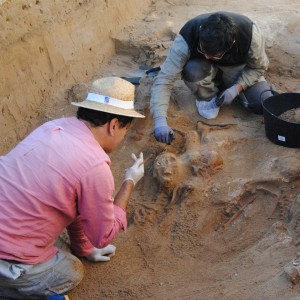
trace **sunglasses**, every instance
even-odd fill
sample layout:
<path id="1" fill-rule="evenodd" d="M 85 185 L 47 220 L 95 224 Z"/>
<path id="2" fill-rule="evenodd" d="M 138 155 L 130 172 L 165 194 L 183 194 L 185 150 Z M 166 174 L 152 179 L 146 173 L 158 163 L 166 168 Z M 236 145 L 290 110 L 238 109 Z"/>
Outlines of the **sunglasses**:
<path id="1" fill-rule="evenodd" d="M 200 42 L 199 43 L 197 49 L 198 53 L 199 53 L 209 58 L 210 59 L 215 60 L 219 60 L 223 58 L 223 57 L 226 53 L 227 52 L 232 48 L 235 42 L 235 40 L 234 40 L 231 46 L 225 51 L 219 54 L 215 55 L 210 55 L 206 53 L 202 50 Z"/>

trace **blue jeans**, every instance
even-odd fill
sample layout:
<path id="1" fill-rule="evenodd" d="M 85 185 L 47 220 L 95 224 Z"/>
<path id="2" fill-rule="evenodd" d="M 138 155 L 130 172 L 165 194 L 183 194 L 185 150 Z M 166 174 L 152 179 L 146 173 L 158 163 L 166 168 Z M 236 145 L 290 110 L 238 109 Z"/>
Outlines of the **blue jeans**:
<path id="1" fill-rule="evenodd" d="M 73 288 L 79 284 L 83 277 L 83 266 L 80 260 L 68 252 L 59 251 L 53 258 L 46 262 L 40 264 L 32 265 L 24 264 L 12 261 L 0 260 L 0 297 L 8 297 L 14 299 L 45 299 L 45 296 L 49 294 L 62 294 Z"/>

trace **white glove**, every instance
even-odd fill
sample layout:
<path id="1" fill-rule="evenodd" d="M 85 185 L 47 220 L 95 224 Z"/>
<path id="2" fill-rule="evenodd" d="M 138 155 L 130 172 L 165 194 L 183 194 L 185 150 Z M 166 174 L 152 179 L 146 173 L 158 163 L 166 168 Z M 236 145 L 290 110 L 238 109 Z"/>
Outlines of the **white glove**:
<path id="1" fill-rule="evenodd" d="M 134 160 L 134 164 L 129 168 L 125 170 L 125 176 L 124 181 L 128 180 L 132 180 L 134 184 L 135 185 L 144 175 L 144 166 L 143 153 L 141 152 L 138 158 L 137 158 L 135 154 L 132 153 L 131 155 L 133 160 Z"/>
<path id="2" fill-rule="evenodd" d="M 239 95 L 239 92 L 236 84 L 227 89 L 220 95 L 216 101 L 217 106 L 219 106 L 219 107 L 223 105 L 230 105 L 235 98 Z"/>
<path id="3" fill-rule="evenodd" d="M 90 261 L 94 262 L 105 261 L 109 261 L 111 257 L 115 255 L 116 247 L 113 245 L 109 244 L 109 245 L 103 248 L 96 248 L 94 247 L 93 251 L 88 255 L 85 257 Z"/>
<path id="4" fill-rule="evenodd" d="M 219 110 L 220 108 L 216 105 L 216 101 L 215 103 L 217 97 L 215 96 L 209 101 L 202 101 L 196 100 L 196 104 L 199 114 L 203 117 L 207 119 L 214 119 L 218 116 Z"/>

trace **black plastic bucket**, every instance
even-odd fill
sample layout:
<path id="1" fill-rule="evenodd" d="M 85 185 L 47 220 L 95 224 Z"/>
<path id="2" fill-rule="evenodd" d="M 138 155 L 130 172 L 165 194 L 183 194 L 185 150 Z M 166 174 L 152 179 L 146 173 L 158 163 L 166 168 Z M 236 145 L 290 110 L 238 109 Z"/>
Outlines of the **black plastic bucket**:
<path id="1" fill-rule="evenodd" d="M 281 94 L 277 94 L 266 99 L 262 102 L 266 135 L 270 141 L 274 142 L 273 143 L 287 147 L 300 148 L 300 123 L 289 122 L 278 117 L 283 113 L 289 110 L 300 107 L 300 93 L 283 93 Z"/>

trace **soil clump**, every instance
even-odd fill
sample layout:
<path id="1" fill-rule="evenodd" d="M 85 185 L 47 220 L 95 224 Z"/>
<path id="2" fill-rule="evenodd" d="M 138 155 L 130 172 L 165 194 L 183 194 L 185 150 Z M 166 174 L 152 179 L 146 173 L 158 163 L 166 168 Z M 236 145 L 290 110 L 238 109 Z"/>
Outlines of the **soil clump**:
<path id="1" fill-rule="evenodd" d="M 129 227 L 126 233 L 122 233 L 112 242 L 117 248 L 116 255 L 107 263 L 91 263 L 83 259 L 86 271 L 85 277 L 80 285 L 68 294 L 71 300 L 94 299 L 252 299 L 298 299 L 300 291 L 299 277 L 300 212 L 299 208 L 300 180 L 300 150 L 275 145 L 266 138 L 263 116 L 253 114 L 234 102 L 231 106 L 222 108 L 216 120 L 207 121 L 199 116 L 195 107 L 195 98 L 181 80 L 177 81 L 172 91 L 168 123 L 175 130 L 176 138 L 170 146 L 159 143 L 153 137 L 153 123 L 149 108 L 150 91 L 154 77 L 143 74 L 136 91 L 137 106 L 147 117 L 142 120 L 135 120 L 119 150 L 111 155 L 113 172 L 117 190 L 123 180 L 123 172 L 130 164 L 130 154 L 144 151 L 144 157 L 149 159 L 145 165 L 145 177 L 137 186 L 128 208 Z M 89 32 L 83 30 L 86 23 L 90 29 L 92 21 L 98 20 L 95 15 L 89 20 L 89 13 L 98 8 L 95 1 L 77 1 L 75 32 L 85 32 L 78 41 L 72 34 L 72 48 L 64 47 L 63 34 L 60 40 L 60 52 L 54 65 L 49 55 L 47 62 L 47 72 L 54 68 L 49 83 L 54 89 L 46 90 L 44 81 L 35 83 L 41 88 L 32 101 L 22 102 L 23 84 L 20 92 L 18 84 L 11 80 L 9 88 L 14 97 L 5 94 L 1 103 L 6 122 L 1 125 L 5 130 L 2 152 L 6 151 L 36 126 L 50 119 L 73 115 L 75 111 L 71 106 L 72 88 L 80 83 L 88 84 L 95 78 L 101 76 L 140 76 L 140 66 L 159 66 L 164 60 L 176 35 L 186 21 L 201 13 L 226 10 L 245 14 L 257 22 L 265 33 L 270 67 L 266 75 L 268 81 L 274 85 L 277 92 L 294 92 L 299 90 L 300 62 L 300 5 L 298 0 L 289 1 L 275 0 L 271 4 L 257 0 L 249 1 L 241 0 L 238 5 L 224 0 L 208 2 L 192 0 L 146 0 L 144 10 L 121 30 L 118 24 L 126 11 L 119 12 L 114 20 L 104 20 L 117 23 L 108 43 L 101 42 L 113 55 L 109 58 L 97 54 L 98 42 L 89 44 Z M 18 41 L 39 48 L 40 40 L 36 32 L 27 32 L 25 41 Z M 66 1 L 66 12 L 59 15 L 60 32 L 72 25 L 66 17 L 71 2 Z M 0 74 L 4 79 L 4 73 L 18 70 L 19 78 L 26 78 L 21 62 L 12 69 L 8 62 Z M 58 68 L 58 62 L 73 61 L 65 71 Z M 91 31 L 94 36 L 107 34 L 107 30 Z M 71 54 L 81 40 L 80 51 L 74 51 L 75 59 Z M 110 6 L 111 1 L 103 1 L 103 10 Z M 20 103 L 13 107 L 10 100 L 17 98 Z M 18 54 L 21 48 L 16 47 L 10 55 Z M 91 50 L 85 51 L 84 41 Z M 46 40 L 53 38 L 53 30 Z M 28 115 L 24 116 L 26 110 L 32 111 Z"/>

